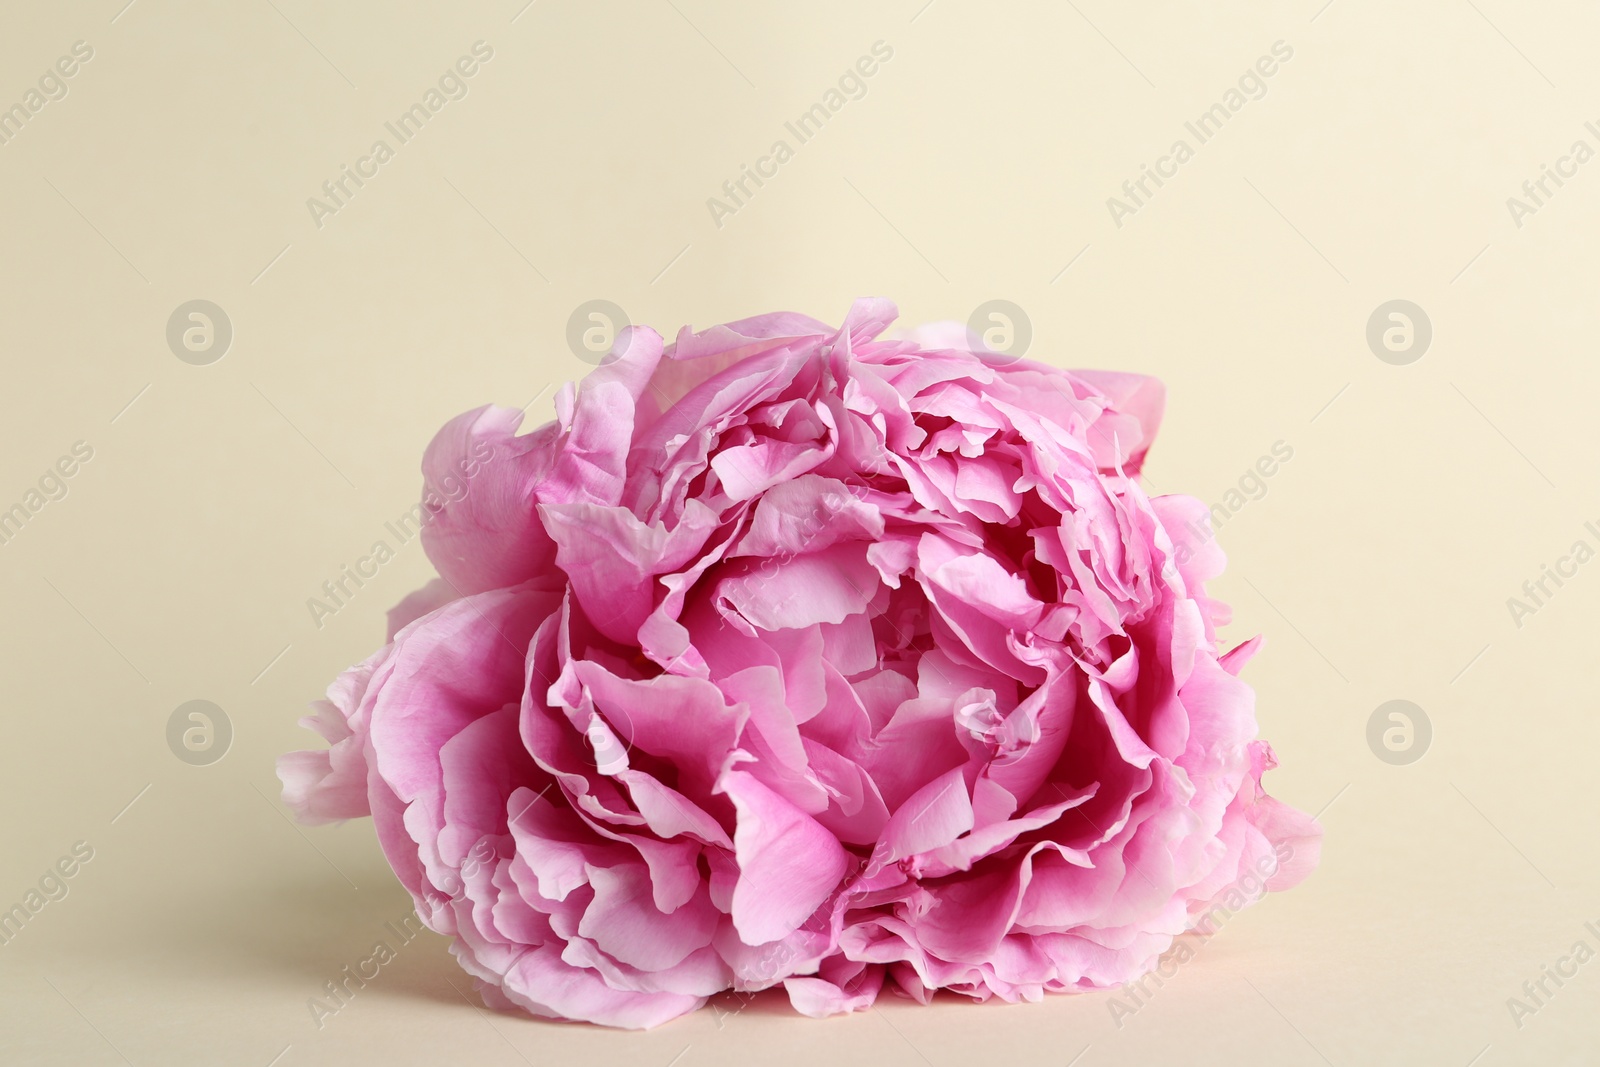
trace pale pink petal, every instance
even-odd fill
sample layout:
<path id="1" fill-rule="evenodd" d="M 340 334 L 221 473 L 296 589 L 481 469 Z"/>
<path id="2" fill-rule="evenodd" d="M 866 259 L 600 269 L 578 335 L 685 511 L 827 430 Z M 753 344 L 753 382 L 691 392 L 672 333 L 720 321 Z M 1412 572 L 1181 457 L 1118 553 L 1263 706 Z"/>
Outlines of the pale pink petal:
<path id="1" fill-rule="evenodd" d="M 896 809 L 883 830 L 879 849 L 874 855 L 874 862 L 885 864 L 950 844 L 976 824 L 962 768 L 956 767 L 930 782 L 915 793 Z"/>
<path id="2" fill-rule="evenodd" d="M 589 879 L 595 894 L 585 913 L 578 931 L 619 962 L 645 970 L 661 970 L 675 966 L 693 952 L 709 944 L 720 915 L 703 892 L 700 898 L 675 910 L 668 916 L 657 910 L 652 897 L 652 882 L 646 867 L 634 863 L 589 869 Z"/>
<path id="3" fill-rule="evenodd" d="M 430 489 L 415 514 L 425 550 L 446 584 L 459 596 L 510 586 L 547 574 L 555 549 L 534 511 L 538 488 L 553 468 L 558 446 L 558 430 L 553 423 L 524 436 L 515 436 L 524 414 L 515 408 L 484 407 L 457 417 L 440 429 L 422 460 L 425 483 Z"/>
<path id="4" fill-rule="evenodd" d="M 739 825 L 734 838 L 740 873 L 732 897 L 732 918 L 741 938 L 753 946 L 777 940 L 797 929 L 828 898 L 848 869 L 852 859 L 835 838 L 811 818 L 743 771 L 730 771 L 723 775 L 719 788 L 731 798 L 739 813 Z"/>
<path id="5" fill-rule="evenodd" d="M 525 951 L 506 973 L 501 988 L 507 1000 L 533 1014 L 560 1020 L 577 1019 L 625 1029 L 648 1029 L 694 1010 L 704 1004 L 704 997 L 667 993 L 647 994 L 611 988 L 597 972 L 571 966 L 561 959 L 559 944 L 548 944 Z"/>

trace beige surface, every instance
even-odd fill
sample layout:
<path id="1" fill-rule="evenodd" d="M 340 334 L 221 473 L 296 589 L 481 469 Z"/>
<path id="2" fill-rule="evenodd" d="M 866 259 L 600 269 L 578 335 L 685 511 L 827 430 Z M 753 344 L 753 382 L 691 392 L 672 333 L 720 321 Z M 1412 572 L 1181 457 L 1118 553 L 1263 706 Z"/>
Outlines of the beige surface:
<path id="1" fill-rule="evenodd" d="M 1583 940 L 1600 949 L 1594 644 L 1600 564 L 1585 565 L 1518 628 L 1505 602 L 1600 524 L 1594 314 L 1600 162 L 1587 163 L 1518 227 L 1505 202 L 1600 120 L 1591 6 L 1471 2 L 1181 5 L 904 3 L 755 6 L 680 0 L 405 5 L 97 0 L 8 10 L 0 40 L 0 105 L 19 100 L 80 39 L 94 54 L 0 151 L 5 389 L 0 390 L 0 510 L 18 501 L 79 440 L 94 454 L 0 551 L 5 744 L 0 753 L 0 907 L 19 901 L 80 840 L 94 856 L 0 953 L 0 1063 L 58 1064 L 743 1064 L 761 1062 L 864 1064 L 1595 1063 L 1600 962 L 1588 962 L 1519 1027 L 1506 1002 Z M 878 1011 L 820 1024 L 737 999 L 642 1036 L 483 1014 L 451 988 L 468 988 L 436 935 L 420 937 L 319 1031 L 305 1002 L 409 910 L 364 823 L 300 832 L 280 812 L 271 760 L 310 738 L 293 721 L 335 673 L 381 641 L 384 609 L 430 574 L 414 542 L 319 630 L 304 603 L 416 499 L 421 448 L 445 418 L 489 400 L 548 413 L 550 386 L 587 370 L 563 342 L 572 309 L 600 297 L 667 331 L 787 307 L 836 321 L 860 294 L 896 297 L 906 322 L 963 317 L 991 297 L 1025 307 L 1043 360 L 1155 372 L 1170 384 L 1169 416 L 1148 471 L 1154 487 L 1219 501 L 1280 440 L 1294 453 L 1222 527 L 1234 640 L 1264 630 L 1269 648 L 1246 672 L 1283 765 L 1267 785 L 1290 803 L 1327 814 L 1324 864 L 1308 883 L 1237 918 L 1119 1027 L 1109 995 L 1062 997 L 1034 1006 L 882 1003 Z M 319 229 L 306 205 L 480 39 L 494 51 L 451 100 Z M 1105 201 L 1151 163 L 1280 39 L 1294 50 L 1265 87 L 1119 227 Z M 706 204 L 881 39 L 894 56 L 719 229 Z M 202 367 L 175 359 L 163 334 L 174 308 L 199 297 L 225 308 L 235 334 L 225 359 Z M 191 698 L 225 708 L 235 737 L 220 763 L 190 767 L 167 748 L 167 718 Z M 1393 697 L 1424 707 L 1435 735 L 1421 762 L 1392 767 L 1367 748 L 1368 716 Z M 1400 297 L 1426 308 L 1435 336 L 1421 361 L 1390 366 L 1364 340 L 1372 309 Z"/>

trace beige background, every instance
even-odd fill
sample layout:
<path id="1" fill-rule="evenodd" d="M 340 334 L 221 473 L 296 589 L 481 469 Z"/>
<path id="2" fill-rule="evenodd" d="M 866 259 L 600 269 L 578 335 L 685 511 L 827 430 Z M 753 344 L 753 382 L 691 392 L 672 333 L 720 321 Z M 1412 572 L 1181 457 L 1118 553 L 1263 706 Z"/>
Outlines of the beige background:
<path id="1" fill-rule="evenodd" d="M 0 312 L 6 339 L 0 407 L 0 509 L 12 505 L 80 439 L 95 455 L 0 553 L 5 744 L 0 747 L 0 908 L 16 902 L 79 840 L 95 856 L 0 954 L 0 1062 L 36 1064 L 749 1064 L 1431 1064 L 1594 1063 L 1600 962 L 1589 962 L 1519 1028 L 1506 1002 L 1600 925 L 1594 647 L 1600 564 L 1589 564 L 1517 628 L 1505 602 L 1600 521 L 1595 324 L 1600 161 L 1586 165 L 1518 228 L 1505 202 L 1600 119 L 1593 6 L 1457 0 L 1175 4 L 924 2 L 745 5 L 697 0 L 314 4 L 306 0 L 9 5 L 0 39 L 0 106 L 17 101 L 80 39 L 95 55 L 0 152 Z M 445 418 L 491 400 L 548 417 L 552 387 L 587 370 L 563 340 L 574 307 L 604 297 L 665 332 L 787 307 L 835 321 L 864 293 L 897 298 L 905 323 L 965 317 L 991 297 L 1027 310 L 1035 356 L 1057 364 L 1146 370 L 1168 381 L 1170 413 L 1147 472 L 1156 490 L 1223 496 L 1279 440 L 1294 455 L 1222 529 L 1234 641 L 1264 631 L 1269 647 L 1246 672 L 1283 765 L 1267 786 L 1326 822 L 1323 867 L 1303 886 L 1236 918 L 1119 1028 L 1108 995 L 1058 997 L 1036 1006 L 881 1003 L 876 1011 L 820 1023 L 734 999 L 645 1035 L 483 1013 L 436 935 L 421 937 L 320 1031 L 305 1003 L 409 909 L 364 823 L 300 831 L 278 805 L 273 757 L 312 740 L 293 721 L 339 670 L 377 647 L 385 608 L 431 573 L 415 542 L 320 630 L 305 602 L 417 498 L 421 449 Z M 494 58 L 320 230 L 305 204 L 480 39 Z M 721 229 L 705 204 L 880 39 L 894 58 Z M 1281 39 L 1294 58 L 1135 215 L 1116 227 L 1105 203 Z M 220 763 L 190 767 L 167 748 L 168 715 L 196 697 L 225 708 L 235 737 Z M 167 349 L 167 317 L 196 297 L 220 304 L 235 330 L 225 359 L 193 367 Z M 1434 340 L 1419 362 L 1389 366 L 1366 346 L 1368 315 L 1395 297 L 1426 309 Z M 1418 703 L 1435 731 L 1424 759 L 1393 767 L 1368 750 L 1368 716 L 1393 697 Z"/>

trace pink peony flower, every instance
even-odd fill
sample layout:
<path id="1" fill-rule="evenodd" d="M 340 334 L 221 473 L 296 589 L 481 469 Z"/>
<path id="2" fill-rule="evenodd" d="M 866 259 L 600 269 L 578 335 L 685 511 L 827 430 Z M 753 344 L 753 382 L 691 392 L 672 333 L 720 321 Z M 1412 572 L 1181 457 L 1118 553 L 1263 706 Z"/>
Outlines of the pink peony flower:
<path id="1" fill-rule="evenodd" d="M 338 679 L 307 723 L 332 746 L 281 758 L 285 801 L 309 823 L 372 814 L 385 853 L 428 925 L 445 935 L 488 1003 L 558 1019 L 647 1028 L 693 1010 L 717 992 L 782 986 L 799 1012 L 817 1016 L 868 1007 L 886 983 L 923 1002 L 941 988 L 980 999 L 1037 1000 L 1046 992 L 1114 987 L 1146 973 L 1179 934 L 1298 881 L 1316 864 L 1320 828 L 1260 789 L 1274 756 L 1256 736 L 1252 689 L 1235 676 L 1259 640 L 1222 652 L 1214 636 L 1228 609 L 1203 592 L 1223 564 L 1195 498 L 1146 496 L 1136 478 L 1164 407 L 1160 382 L 1128 373 L 1068 372 L 973 351 L 960 327 L 929 327 L 901 341 L 878 338 L 897 313 L 887 300 L 860 300 L 838 330 L 799 314 L 770 314 L 663 341 L 649 329 L 629 328 L 603 366 L 557 397 L 558 421 L 517 437 L 520 412 L 486 406 L 448 422 L 423 457 L 429 484 L 477 462 L 465 494 L 432 502 L 423 542 L 441 577 L 391 611 L 389 644 Z"/>

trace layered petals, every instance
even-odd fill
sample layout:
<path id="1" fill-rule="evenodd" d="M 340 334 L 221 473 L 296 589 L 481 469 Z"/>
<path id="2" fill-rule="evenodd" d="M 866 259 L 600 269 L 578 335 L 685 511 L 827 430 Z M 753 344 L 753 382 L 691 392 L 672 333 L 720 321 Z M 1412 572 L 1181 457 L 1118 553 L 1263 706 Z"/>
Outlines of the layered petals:
<path id="1" fill-rule="evenodd" d="M 450 421 L 426 451 L 417 525 L 440 577 L 391 610 L 387 645 L 340 677 L 305 722 L 328 746 L 280 758 L 284 803 L 312 824 L 371 814 L 385 854 L 427 925 L 443 934 L 491 1007 L 636 1029 L 673 1020 L 723 991 L 782 988 L 797 1011 L 813 1017 L 868 1008 L 885 988 L 926 1003 L 936 990 L 1009 1001 L 1115 986 L 1145 974 L 1180 935 L 1302 880 L 1317 864 L 1321 828 L 1261 788 L 1276 758 L 1257 734 L 1254 693 L 1238 674 L 1259 643 L 1218 647 L 1228 608 L 1204 592 L 1224 564 L 1198 500 L 1147 496 L 1138 476 L 1161 419 L 1166 393 L 1151 377 L 995 359 L 955 325 L 884 337 L 897 311 L 887 300 L 859 300 L 839 326 L 778 312 L 663 339 L 632 326 L 588 379 L 556 396 L 556 421 L 520 435 L 521 411 L 486 406 Z"/>

